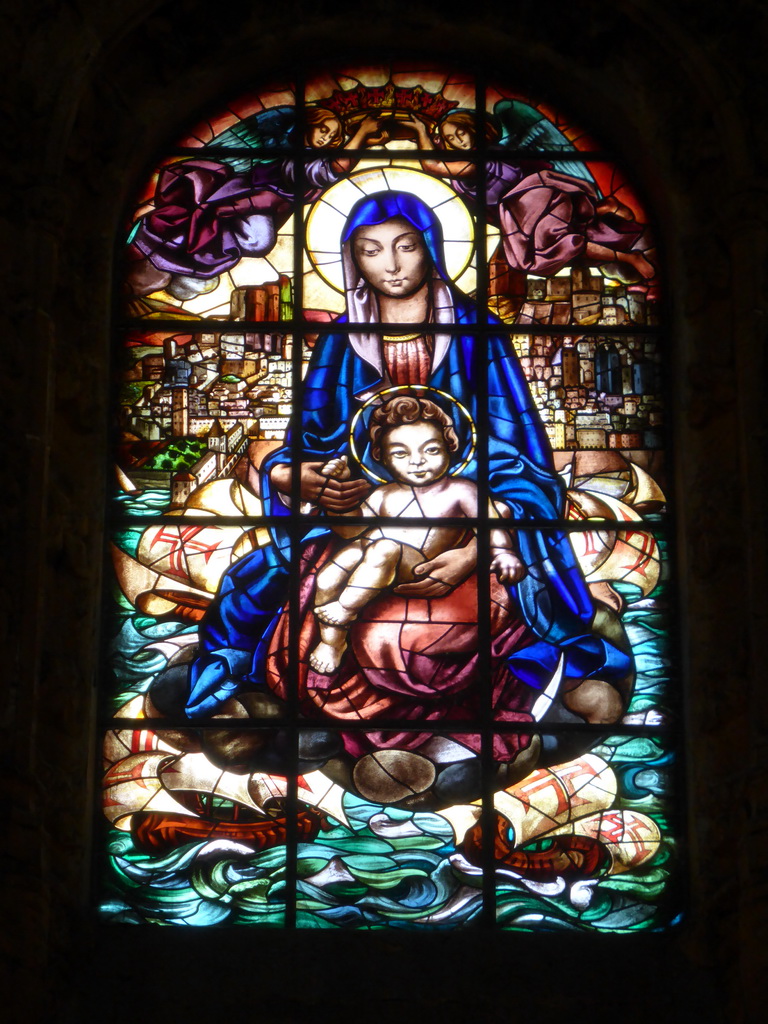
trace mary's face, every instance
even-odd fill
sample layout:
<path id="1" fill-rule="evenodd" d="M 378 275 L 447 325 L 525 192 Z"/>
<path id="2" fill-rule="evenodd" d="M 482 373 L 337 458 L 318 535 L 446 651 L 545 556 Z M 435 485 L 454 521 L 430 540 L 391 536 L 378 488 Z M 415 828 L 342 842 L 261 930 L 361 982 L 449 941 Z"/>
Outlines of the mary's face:
<path id="1" fill-rule="evenodd" d="M 377 291 L 389 297 L 402 298 L 412 295 L 421 287 L 425 280 L 430 267 L 430 259 L 421 234 L 405 218 L 397 217 L 376 226 L 362 226 L 355 231 L 353 238 L 353 250 L 356 263 L 366 281 Z"/>
<path id="2" fill-rule="evenodd" d="M 341 141 L 341 124 L 339 120 L 334 117 L 329 116 L 311 127 L 308 132 L 308 141 L 311 147 L 315 148 L 332 147 L 336 147 L 340 145 Z"/>

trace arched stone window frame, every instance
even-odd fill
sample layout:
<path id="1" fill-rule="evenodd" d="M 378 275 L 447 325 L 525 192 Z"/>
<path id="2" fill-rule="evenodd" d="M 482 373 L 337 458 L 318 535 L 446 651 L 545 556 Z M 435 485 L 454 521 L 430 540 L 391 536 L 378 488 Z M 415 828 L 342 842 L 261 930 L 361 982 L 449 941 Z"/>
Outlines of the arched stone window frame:
<path id="1" fill-rule="evenodd" d="M 537 62 L 541 73 L 596 107 L 608 71 L 623 88 L 596 119 L 613 126 L 609 136 L 633 163 L 657 211 L 672 284 L 673 367 L 681 390 L 676 415 L 686 663 L 696 696 L 691 713 L 691 849 L 699 871 L 692 881 L 693 922 L 685 940 L 668 946 L 665 967 L 678 982 L 679 999 L 732 1008 L 745 1005 L 735 977 L 754 978 L 755 957 L 735 940 L 735 918 L 747 936 L 756 925 L 758 909 L 749 899 L 752 860 L 748 851 L 734 868 L 726 821 L 750 848 L 749 793 L 759 764 L 753 734 L 758 654 L 763 548 L 743 537 L 760 538 L 764 482 L 749 470 L 757 462 L 760 324 L 754 300 L 766 287 L 757 270 L 765 239 L 752 180 L 749 119 L 741 108 L 742 95 L 710 51 L 712 28 L 694 16 L 683 25 L 651 4 L 630 14 L 598 6 L 570 21 L 566 13 L 545 31 L 532 9 L 501 17 L 494 26 L 464 20 L 462 39 L 442 23 L 432 29 L 437 48 L 481 49 L 494 62 Z M 14 848 L 24 850 L 25 822 L 43 820 L 48 837 L 64 830 L 76 839 L 63 854 L 46 838 L 46 860 L 60 870 L 39 869 L 28 859 L 22 871 L 38 928 L 25 930 L 16 944 L 23 970 L 51 956 L 75 964 L 90 940 L 88 925 L 68 929 L 82 915 L 83 804 L 60 800 L 61 780 L 78 780 L 88 759 L 83 738 L 89 715 L 88 682 L 93 676 L 101 479 L 88 477 L 73 494 L 71 482 L 84 455 L 98 463 L 105 421 L 106 309 L 108 251 L 126 168 L 136 171 L 152 145 L 157 113 L 157 68 L 164 68 L 166 125 L 185 93 L 201 96 L 214 81 L 237 78 L 230 37 L 217 43 L 165 12 L 140 19 L 135 28 L 115 21 L 76 36 L 70 25 L 58 26 L 71 43 L 66 52 L 85 60 L 89 40 L 96 38 L 105 55 L 92 62 L 85 91 L 56 64 L 41 102 L 56 113 L 36 152 L 55 156 L 38 176 L 15 172 L 28 217 L 22 231 L 24 260 L 12 368 L 29 385 L 18 421 L 30 444 L 16 479 L 33 481 L 19 506 L 28 510 L 17 534 L 45 540 L 23 545 L 18 553 L 25 598 L 12 609 L 20 624 L 19 684 L 11 721 L 39 720 L 35 734 L 16 729 L 12 743 L 21 765 Z M 325 26 L 313 21 L 313 38 L 291 39 L 298 60 L 319 45 L 339 45 L 344 27 L 331 17 Z M 266 65 L 264 22 L 243 28 L 236 49 L 254 45 Z M 757 83 L 756 67 L 738 50 L 731 65 L 740 81 Z M 722 964 L 716 989 L 698 975 L 694 963 Z M 414 11 L 397 33 L 417 40 L 425 25 Z M 740 949 L 738 969 L 719 959 L 721 949 Z M 84 157 L 97 157 L 101 174 L 83 174 Z M 748 20 L 733 27 L 724 45 L 735 46 Z M 36 365 L 21 356 L 30 337 L 35 341 Z M 36 780 L 41 782 L 42 820 L 34 813 Z M 508 965 L 510 948 L 487 954 Z M 140 152 L 135 139 L 146 130 L 150 142 Z M 570 949 L 573 977 L 583 956 Z M 383 39 L 392 31 L 385 23 L 374 22 Z M 747 596 L 723 606 L 722 594 Z M 53 370 L 58 385 L 53 393 L 47 384 Z M 66 80 L 55 104 L 52 94 Z"/>

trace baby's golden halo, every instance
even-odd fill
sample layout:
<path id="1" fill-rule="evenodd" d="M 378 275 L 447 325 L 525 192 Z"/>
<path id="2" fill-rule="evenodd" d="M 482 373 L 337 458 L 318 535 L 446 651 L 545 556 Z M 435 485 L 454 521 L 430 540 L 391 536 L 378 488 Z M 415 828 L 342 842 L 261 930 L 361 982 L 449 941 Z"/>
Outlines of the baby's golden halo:
<path id="1" fill-rule="evenodd" d="M 477 436 L 475 422 L 467 409 L 452 396 L 438 389 L 425 385 L 402 385 L 384 389 L 375 393 L 364 403 L 354 416 L 350 427 L 349 438 L 350 453 L 366 475 L 375 483 L 384 484 L 390 482 L 385 478 L 380 476 L 367 467 L 358 453 L 355 441 L 355 431 L 365 411 L 374 404 L 398 394 L 414 393 L 416 397 L 427 398 L 435 395 L 453 404 L 469 424 L 471 438 L 468 453 L 460 464 L 451 469 L 450 475 L 459 476 L 471 461 L 476 450 Z"/>

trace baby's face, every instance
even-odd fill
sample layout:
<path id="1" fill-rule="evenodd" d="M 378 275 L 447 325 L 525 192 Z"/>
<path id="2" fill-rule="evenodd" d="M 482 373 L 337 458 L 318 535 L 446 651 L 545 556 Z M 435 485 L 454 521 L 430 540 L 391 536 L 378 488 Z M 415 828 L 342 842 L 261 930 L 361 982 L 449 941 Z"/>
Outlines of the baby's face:
<path id="1" fill-rule="evenodd" d="M 441 429 L 432 422 L 418 421 L 411 424 L 406 424 L 393 428 L 385 435 L 382 446 L 382 462 L 396 480 L 414 486 L 422 486 L 436 481 L 445 475 L 449 467 L 450 458 Z"/>

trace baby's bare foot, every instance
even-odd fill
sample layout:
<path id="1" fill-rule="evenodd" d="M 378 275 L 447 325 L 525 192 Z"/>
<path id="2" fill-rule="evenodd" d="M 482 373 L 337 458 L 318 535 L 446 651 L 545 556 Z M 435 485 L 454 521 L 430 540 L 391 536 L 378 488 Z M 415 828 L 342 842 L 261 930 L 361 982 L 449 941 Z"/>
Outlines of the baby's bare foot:
<path id="1" fill-rule="evenodd" d="M 341 662 L 344 653 L 346 649 L 346 642 L 338 648 L 324 642 L 320 642 L 311 653 L 309 657 L 310 666 L 317 672 L 323 674 L 331 674 L 337 670 Z"/>
<path id="2" fill-rule="evenodd" d="M 345 625 L 351 622 L 355 617 L 354 613 L 345 607 L 338 601 L 334 601 L 315 608 L 315 615 L 319 621 L 332 625 Z"/>

